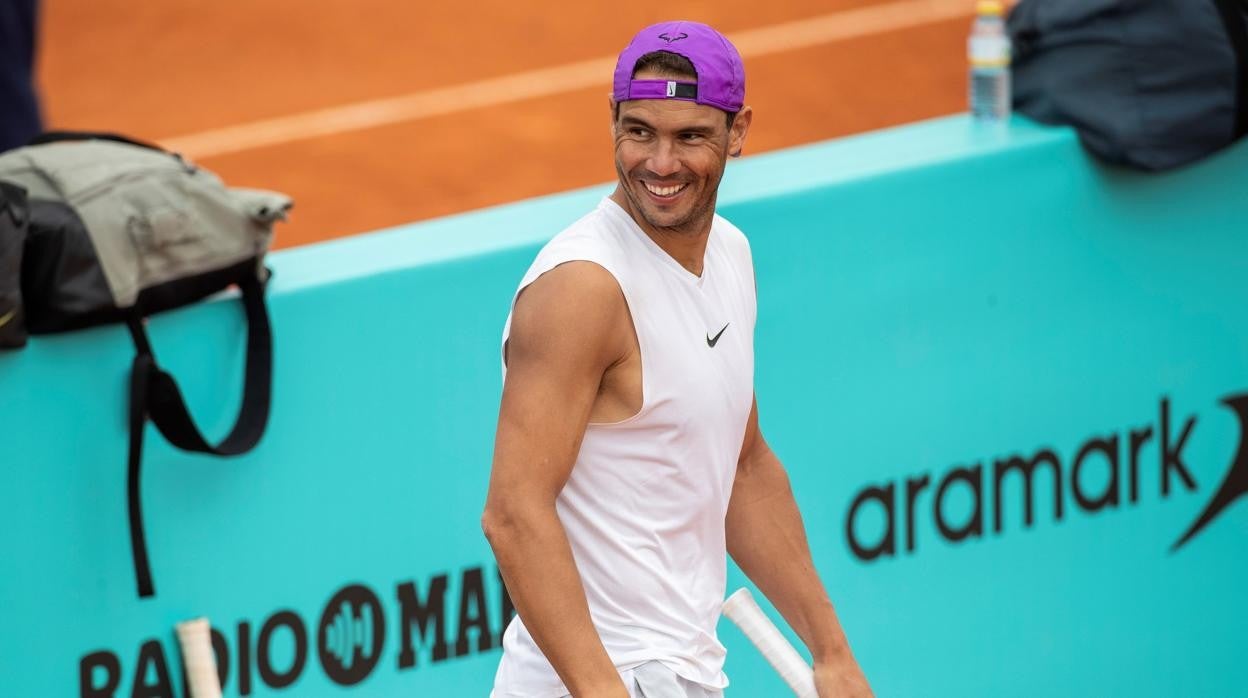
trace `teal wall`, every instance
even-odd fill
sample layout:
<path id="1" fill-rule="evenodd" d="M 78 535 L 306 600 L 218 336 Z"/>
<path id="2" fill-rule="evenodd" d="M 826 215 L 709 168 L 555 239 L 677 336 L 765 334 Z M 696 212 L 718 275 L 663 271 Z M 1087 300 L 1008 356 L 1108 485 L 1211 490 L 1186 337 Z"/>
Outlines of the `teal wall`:
<path id="1" fill-rule="evenodd" d="M 820 568 L 861 661 L 880 696 L 1246 695 L 1238 674 L 1248 613 L 1248 506 L 1235 502 L 1177 553 L 1170 548 L 1213 495 L 1237 452 L 1242 424 L 1221 399 L 1248 391 L 1248 198 L 1238 194 L 1248 165 L 1246 146 L 1177 173 L 1144 177 L 1091 164 L 1069 131 L 1016 122 L 1006 131 L 981 131 L 957 117 L 733 162 L 721 196 L 721 211 L 751 236 L 759 279 L 758 390 L 763 430 L 790 470 Z M 0 696 L 82 696 L 84 656 L 113 653 L 122 669 L 117 696 L 158 696 L 163 664 L 182 697 L 173 623 L 206 614 L 223 633 L 229 662 L 228 696 L 485 696 L 499 655 L 491 638 L 502 629 L 501 587 L 479 527 L 500 385 L 498 341 L 512 290 L 540 244 L 593 205 L 606 189 L 595 188 L 275 254 L 271 305 L 276 335 L 275 397 L 270 431 L 255 453 L 228 461 L 176 453 L 151 430 L 142 490 L 157 597 L 135 598 L 125 511 L 125 384 L 132 347 L 120 327 L 33 339 L 28 349 L 0 355 L 0 522 Z M 233 302 L 214 302 L 160 316 L 150 325 L 159 358 L 180 380 L 196 415 L 219 435 L 234 415 L 242 364 L 242 316 Z M 337 591 L 355 583 L 375 592 L 385 633 L 375 668 L 351 690 L 330 681 L 351 672 L 331 652 L 321 657 L 318 627 L 338 615 Z M 1034 522 L 1023 524 L 1024 478 L 1013 472 L 1001 480 L 1002 525 L 997 529 L 994 462 L 1045 448 L 1060 460 L 1062 515 L 1054 516 L 1052 467 L 1034 474 Z M 732 698 L 783 696 L 783 688 L 736 631 L 724 624 Z M 853 554 L 846 527 L 860 547 L 882 553 L 868 562 Z M 418 604 L 429 623 L 403 640 Z M 1152 429 L 1131 465 L 1131 433 Z M 299 669 L 294 626 L 301 627 L 308 646 Z M 1072 483 L 1078 451 L 1096 438 L 1079 463 L 1079 502 Z M 86 687 L 105 684 L 103 668 L 87 672 Z M 934 505 L 954 538 L 939 533 Z M 1163 408 L 1169 460 L 1161 449 Z"/>

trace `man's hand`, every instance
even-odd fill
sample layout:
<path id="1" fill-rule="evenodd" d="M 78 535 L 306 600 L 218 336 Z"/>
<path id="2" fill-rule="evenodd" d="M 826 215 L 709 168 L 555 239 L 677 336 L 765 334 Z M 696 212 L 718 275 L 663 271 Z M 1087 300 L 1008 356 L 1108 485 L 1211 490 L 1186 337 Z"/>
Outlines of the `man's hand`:
<path id="1" fill-rule="evenodd" d="M 847 662 L 831 663 L 816 663 L 814 670 L 814 678 L 819 698 L 875 698 L 859 666 L 852 659 Z"/>
<path id="2" fill-rule="evenodd" d="M 783 465 L 767 445 L 759 429 L 756 403 L 749 418 L 726 521 L 728 550 L 737 563 L 790 624 L 816 660 L 814 676 L 819 698 L 869 698 L 873 695 L 863 673 L 853 657 L 843 630 L 815 569 L 801 518 Z"/>

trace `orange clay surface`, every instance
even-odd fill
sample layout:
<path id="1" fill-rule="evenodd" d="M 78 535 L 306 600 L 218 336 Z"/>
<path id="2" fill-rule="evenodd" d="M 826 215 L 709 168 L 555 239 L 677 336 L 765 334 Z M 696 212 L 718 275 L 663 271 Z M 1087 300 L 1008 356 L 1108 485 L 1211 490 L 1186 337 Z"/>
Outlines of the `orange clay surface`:
<path id="1" fill-rule="evenodd" d="M 638 28 L 663 19 L 684 18 L 704 21 L 729 34 L 872 6 L 869 0 L 672 1 L 663 3 L 410 2 L 399 0 L 177 0 L 43 0 L 39 77 L 49 127 L 116 131 L 157 142 L 227 127 L 615 55 Z M 233 185 L 283 190 L 297 201 L 290 223 L 278 228 L 277 247 L 289 247 L 613 180 L 607 101 L 612 75 L 606 70 L 600 86 L 268 145 L 235 153 L 194 157 Z M 745 153 L 758 153 L 961 111 L 965 103 L 965 40 L 974 3 L 968 0 L 966 16 L 746 57 L 747 101 L 757 112 Z"/>

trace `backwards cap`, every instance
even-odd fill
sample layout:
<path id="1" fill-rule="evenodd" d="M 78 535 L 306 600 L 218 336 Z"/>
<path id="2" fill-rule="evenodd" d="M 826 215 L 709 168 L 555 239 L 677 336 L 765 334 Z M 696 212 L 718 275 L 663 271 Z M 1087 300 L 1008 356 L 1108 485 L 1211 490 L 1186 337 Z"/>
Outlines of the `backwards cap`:
<path id="1" fill-rule="evenodd" d="M 640 31 L 619 56 L 614 73 L 613 95 L 617 102 L 639 99 L 679 99 L 709 105 L 728 112 L 738 112 L 744 104 L 744 69 L 739 53 L 726 37 L 705 24 L 689 21 L 673 21 L 653 25 Z M 636 64 L 643 55 L 656 51 L 665 51 L 683 56 L 693 64 L 697 74 L 697 82 L 656 79 L 632 79 Z"/>

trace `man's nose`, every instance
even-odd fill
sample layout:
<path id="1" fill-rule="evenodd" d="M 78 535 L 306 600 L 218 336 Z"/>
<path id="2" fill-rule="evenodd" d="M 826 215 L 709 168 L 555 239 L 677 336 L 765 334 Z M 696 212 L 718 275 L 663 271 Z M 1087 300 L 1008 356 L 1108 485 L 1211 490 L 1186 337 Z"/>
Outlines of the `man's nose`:
<path id="1" fill-rule="evenodd" d="M 646 167 L 656 175 L 662 177 L 676 174 L 680 169 L 680 161 L 674 143 L 668 139 L 659 139 Z"/>

